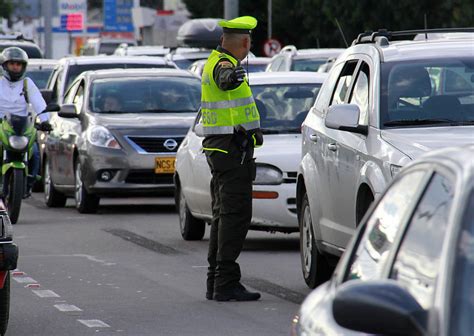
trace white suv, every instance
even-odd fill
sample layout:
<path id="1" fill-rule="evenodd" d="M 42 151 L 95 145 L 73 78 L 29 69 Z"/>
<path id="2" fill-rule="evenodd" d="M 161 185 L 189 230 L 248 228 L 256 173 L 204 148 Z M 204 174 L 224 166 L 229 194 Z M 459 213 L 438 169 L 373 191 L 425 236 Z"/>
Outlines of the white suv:
<path id="1" fill-rule="evenodd" d="M 302 127 L 302 158 L 299 168 L 297 184 L 297 207 L 299 215 L 302 269 L 306 283 L 311 287 L 318 285 L 330 275 L 331 268 L 327 256 L 340 256 L 363 216 L 372 202 L 383 190 L 400 168 L 427 151 L 441 147 L 474 143 L 474 39 L 447 39 L 391 42 L 391 37 L 397 33 L 380 31 L 372 34 L 361 34 L 354 42 L 336 61 Z"/>

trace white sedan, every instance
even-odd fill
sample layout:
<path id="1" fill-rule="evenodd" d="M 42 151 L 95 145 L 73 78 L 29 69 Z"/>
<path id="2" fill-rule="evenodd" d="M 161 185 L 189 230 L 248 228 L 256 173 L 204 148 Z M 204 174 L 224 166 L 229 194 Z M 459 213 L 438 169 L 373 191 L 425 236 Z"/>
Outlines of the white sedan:
<path id="1" fill-rule="evenodd" d="M 273 232 L 277 231 L 288 233 L 298 231 L 296 204 L 296 184 L 297 168 L 301 158 L 301 125 L 313 103 L 327 74 L 304 72 L 255 73 L 248 77 L 261 119 L 261 127 L 264 134 L 264 143 L 262 147 L 255 150 L 257 173 L 253 189 L 253 215 L 250 229 Z M 193 126 L 188 132 L 177 153 L 175 178 L 176 194 L 176 204 L 179 210 L 180 227 L 182 236 L 185 240 L 199 240 L 205 235 L 205 223 L 212 219 L 210 187 L 211 174 L 202 147 L 203 138 L 195 132 L 200 116 L 198 115 Z"/>

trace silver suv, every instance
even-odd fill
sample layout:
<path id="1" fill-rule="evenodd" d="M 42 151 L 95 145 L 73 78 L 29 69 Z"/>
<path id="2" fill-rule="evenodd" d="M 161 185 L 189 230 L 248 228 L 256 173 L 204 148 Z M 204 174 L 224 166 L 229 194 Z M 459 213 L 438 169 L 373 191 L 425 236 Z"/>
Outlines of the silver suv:
<path id="1" fill-rule="evenodd" d="M 299 216 L 302 269 L 307 285 L 314 287 L 326 279 L 331 271 L 329 256 L 340 256 L 368 208 L 402 166 L 415 159 L 423 153 L 441 147 L 474 143 L 474 80 L 473 39 L 446 39 L 392 42 L 391 37 L 398 34 L 384 31 L 361 34 L 353 43 L 336 61 L 302 127 L 302 160 L 299 168 L 297 186 L 297 208 Z"/>

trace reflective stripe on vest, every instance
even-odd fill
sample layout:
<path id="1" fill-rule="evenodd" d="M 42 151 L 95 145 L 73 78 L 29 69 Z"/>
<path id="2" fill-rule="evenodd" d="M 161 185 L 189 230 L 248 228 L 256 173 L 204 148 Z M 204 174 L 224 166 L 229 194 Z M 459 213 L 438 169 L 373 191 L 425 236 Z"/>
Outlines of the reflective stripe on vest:
<path id="1" fill-rule="evenodd" d="M 230 55 L 221 53 L 215 50 L 211 54 L 203 70 L 202 83 L 201 116 L 201 120 L 203 127 L 203 135 L 234 134 L 234 129 L 239 126 L 247 130 L 255 129 L 260 127 L 260 117 L 250 88 L 246 80 L 234 90 L 222 91 L 215 82 L 213 76 L 214 69 L 220 59 L 224 57 L 237 67 L 238 61 Z"/>

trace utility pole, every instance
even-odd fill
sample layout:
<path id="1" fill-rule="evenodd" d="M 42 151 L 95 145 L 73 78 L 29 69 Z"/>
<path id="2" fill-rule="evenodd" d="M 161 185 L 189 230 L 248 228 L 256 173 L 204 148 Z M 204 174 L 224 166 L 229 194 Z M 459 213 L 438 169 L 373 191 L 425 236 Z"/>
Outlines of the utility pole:
<path id="1" fill-rule="evenodd" d="M 238 17 L 239 13 L 239 0 L 224 0 L 224 19 L 229 20 Z"/>
<path id="2" fill-rule="evenodd" d="M 48 58 L 52 58 L 52 11 L 53 13 L 52 2 L 54 0 L 43 0 L 42 3 L 42 7 L 43 11 L 42 15 L 44 19 L 44 31 L 45 51 L 45 57 Z"/>
<path id="3" fill-rule="evenodd" d="M 272 0 L 268 0 L 268 30 L 268 39 L 271 39 L 272 37 Z"/>

